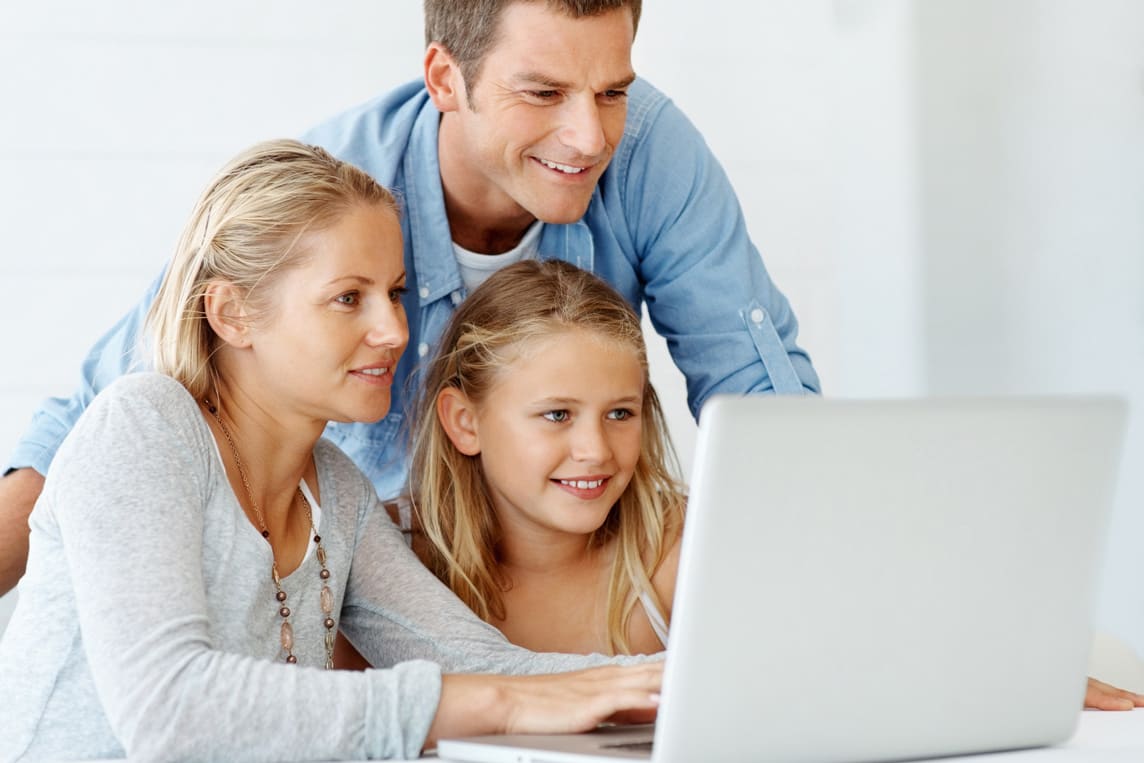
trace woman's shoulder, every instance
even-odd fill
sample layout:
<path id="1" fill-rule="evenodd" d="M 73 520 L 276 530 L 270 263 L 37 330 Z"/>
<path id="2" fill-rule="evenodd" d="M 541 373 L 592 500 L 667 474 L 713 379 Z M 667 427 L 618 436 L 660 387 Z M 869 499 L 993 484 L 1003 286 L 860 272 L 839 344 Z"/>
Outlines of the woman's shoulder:
<path id="1" fill-rule="evenodd" d="M 98 395 L 96 399 L 123 399 L 144 402 L 183 400 L 191 400 L 190 396 L 186 389 L 172 377 L 157 372 L 143 371 L 123 375 L 115 379 Z"/>
<path id="2" fill-rule="evenodd" d="M 162 421 L 166 428 L 183 428 L 193 421 L 197 406 L 188 392 L 181 384 L 171 377 L 156 372 L 136 372 L 119 377 L 98 393 L 77 423 L 76 428 L 82 430 L 93 426 L 101 429 L 110 428 L 132 427 L 142 418 L 155 417 Z"/>

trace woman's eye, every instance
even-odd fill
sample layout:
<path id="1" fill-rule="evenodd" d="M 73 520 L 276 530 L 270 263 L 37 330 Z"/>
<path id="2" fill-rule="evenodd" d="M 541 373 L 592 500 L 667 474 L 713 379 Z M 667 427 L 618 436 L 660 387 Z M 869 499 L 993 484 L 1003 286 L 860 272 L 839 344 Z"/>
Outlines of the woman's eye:
<path id="1" fill-rule="evenodd" d="M 613 420 L 622 421 L 628 420 L 634 416 L 634 412 L 628 409 L 615 409 L 609 413 L 609 418 Z"/>
<path id="2" fill-rule="evenodd" d="M 359 302 L 359 294 L 356 292 L 349 292 L 335 297 L 335 301 L 340 304 L 348 306 L 356 306 Z"/>
<path id="3" fill-rule="evenodd" d="M 555 410 L 551 411 L 548 411 L 542 414 L 544 418 L 555 423 L 561 423 L 567 421 L 569 418 L 569 412 L 566 410 Z"/>
<path id="4" fill-rule="evenodd" d="M 408 291 L 408 287 L 402 286 L 390 290 L 389 295 L 390 302 L 399 303 Z"/>

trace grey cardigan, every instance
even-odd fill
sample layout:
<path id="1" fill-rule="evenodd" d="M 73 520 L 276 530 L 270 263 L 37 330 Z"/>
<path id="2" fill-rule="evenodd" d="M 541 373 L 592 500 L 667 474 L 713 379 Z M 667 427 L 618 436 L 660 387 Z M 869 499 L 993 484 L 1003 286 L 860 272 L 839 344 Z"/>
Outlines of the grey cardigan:
<path id="1" fill-rule="evenodd" d="M 0 760 L 131 756 L 149 760 L 285 760 L 418 756 L 437 708 L 441 672 L 555 673 L 604 662 L 603 656 L 537 655 L 510 645 L 497 630 L 479 620 L 420 564 L 379 504 L 371 484 L 338 448 L 322 439 L 315 449 L 322 507 L 319 531 L 326 549 L 340 628 L 377 669 L 361 672 L 325 671 L 319 572 L 313 553 L 285 580 L 300 665 L 278 663 L 280 619 L 270 574 L 270 549 L 244 515 L 229 484 L 211 434 L 194 400 L 181 385 L 163 375 L 144 373 L 121 377 L 96 398 L 60 449 L 31 518 L 31 547 L 17 607 L 0 647 Z"/>

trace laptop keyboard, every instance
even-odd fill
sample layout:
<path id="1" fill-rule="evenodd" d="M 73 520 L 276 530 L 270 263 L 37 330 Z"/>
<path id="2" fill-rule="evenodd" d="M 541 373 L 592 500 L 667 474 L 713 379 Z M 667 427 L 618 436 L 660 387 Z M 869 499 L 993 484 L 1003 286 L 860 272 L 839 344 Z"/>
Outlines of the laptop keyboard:
<path id="1" fill-rule="evenodd" d="M 613 749 L 637 752 L 651 752 L 653 744 L 652 740 L 639 741 L 616 743 L 612 743 L 601 745 L 605 749 Z"/>

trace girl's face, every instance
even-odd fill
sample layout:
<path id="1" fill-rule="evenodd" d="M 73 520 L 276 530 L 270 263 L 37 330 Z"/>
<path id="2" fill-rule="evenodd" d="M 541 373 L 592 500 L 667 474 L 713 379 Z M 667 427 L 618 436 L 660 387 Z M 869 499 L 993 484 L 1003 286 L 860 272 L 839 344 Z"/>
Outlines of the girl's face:
<path id="1" fill-rule="evenodd" d="M 270 393 L 278 410 L 298 412 L 318 420 L 376 421 L 388 413 L 394 370 L 408 339 L 407 323 L 401 300 L 405 282 L 401 233 L 395 213 L 383 204 L 354 206 L 330 229 L 311 234 L 303 242 L 311 254 L 301 265 L 284 272 L 275 289 L 267 321 L 253 330 L 251 348 L 256 382 L 264 393 Z"/>
<path id="2" fill-rule="evenodd" d="M 599 528 L 631 480 L 640 455 L 644 375 L 636 350 L 588 330 L 574 329 L 525 345 L 517 359 L 502 371 L 483 403 L 475 408 L 474 428 L 486 481 L 503 532 L 541 534 L 553 533 L 587 535 Z"/>

